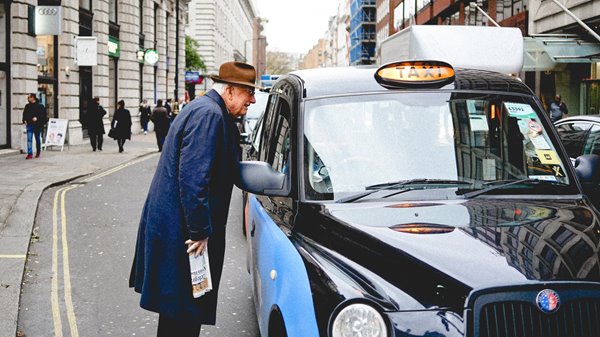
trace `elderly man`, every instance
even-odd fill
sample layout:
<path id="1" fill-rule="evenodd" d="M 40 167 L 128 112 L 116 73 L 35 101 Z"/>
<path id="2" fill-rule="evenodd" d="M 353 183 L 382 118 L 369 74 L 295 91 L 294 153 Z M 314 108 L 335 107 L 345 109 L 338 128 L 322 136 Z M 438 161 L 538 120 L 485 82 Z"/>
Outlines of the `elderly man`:
<path id="1" fill-rule="evenodd" d="M 211 77 L 215 83 L 213 90 L 189 103 L 180 113 L 171 126 L 144 206 L 139 226 L 135 256 L 130 277 L 130 286 L 141 294 L 141 308 L 159 313 L 158 336 L 172 336 L 176 331 L 178 336 L 199 336 L 201 324 L 214 325 L 216 320 L 216 306 L 225 248 L 225 228 L 233 184 L 239 175 L 238 149 L 239 135 L 234 123 L 235 118 L 245 115 L 249 106 L 256 102 L 254 96 L 256 72 L 253 66 L 239 62 L 228 62 L 221 65 L 218 76 Z M 213 290 L 198 299 L 193 298 L 188 254 L 201 254 L 206 247 L 209 256 Z"/>

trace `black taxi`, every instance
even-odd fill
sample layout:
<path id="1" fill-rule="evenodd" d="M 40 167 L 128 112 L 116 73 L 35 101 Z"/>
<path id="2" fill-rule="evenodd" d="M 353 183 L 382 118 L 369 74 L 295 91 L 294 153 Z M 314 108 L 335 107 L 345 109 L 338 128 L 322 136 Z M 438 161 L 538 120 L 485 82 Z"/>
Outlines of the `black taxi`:
<path id="1" fill-rule="evenodd" d="M 379 67 L 362 67 L 302 70 L 282 77 L 270 91 L 268 103 L 245 161 L 241 161 L 241 187 L 244 191 L 244 225 L 248 243 L 248 265 L 260 331 L 263 337 L 284 336 L 376 337 L 401 336 L 480 336 L 485 337 L 600 336 L 600 215 L 585 195 L 584 186 L 593 180 L 599 167 L 597 156 L 581 156 L 572 165 L 537 97 L 517 78 L 489 71 L 453 68 L 450 64 L 434 61 L 395 62 Z"/>

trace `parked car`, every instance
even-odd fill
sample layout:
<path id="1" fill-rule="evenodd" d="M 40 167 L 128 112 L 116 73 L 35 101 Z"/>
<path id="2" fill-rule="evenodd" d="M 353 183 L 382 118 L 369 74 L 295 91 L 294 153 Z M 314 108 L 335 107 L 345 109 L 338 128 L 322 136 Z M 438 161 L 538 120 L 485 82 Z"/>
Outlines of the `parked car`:
<path id="1" fill-rule="evenodd" d="M 585 155 L 600 155 L 600 115 L 582 115 L 578 116 L 572 116 L 559 120 L 554 123 L 567 153 L 571 158 L 572 162 L 575 164 L 576 158 Z M 600 172 L 596 173 L 597 179 L 594 180 L 596 187 L 591 189 L 590 196 L 593 200 L 595 205 L 600 209 Z"/>
<path id="2" fill-rule="evenodd" d="M 538 98 L 520 80 L 495 72 L 456 68 L 443 62 L 411 61 L 388 64 L 379 68 L 361 67 L 301 70 L 281 78 L 273 87 L 260 127 L 241 167 L 240 187 L 245 190 L 244 215 L 248 251 L 247 260 L 260 332 L 263 337 L 358 336 L 483 336 L 487 337 L 600 336 L 600 219 L 600 215 L 585 195 L 580 182 L 591 181 L 600 164 L 593 157 L 581 156 L 577 167 L 571 165 Z"/>
<path id="3" fill-rule="evenodd" d="M 580 116 L 574 116 L 561 119 L 554 123 L 559 133 L 561 139 L 569 156 L 572 158 L 576 158 L 582 155 L 587 155 L 591 154 L 600 155 L 600 115 L 584 115 Z"/>

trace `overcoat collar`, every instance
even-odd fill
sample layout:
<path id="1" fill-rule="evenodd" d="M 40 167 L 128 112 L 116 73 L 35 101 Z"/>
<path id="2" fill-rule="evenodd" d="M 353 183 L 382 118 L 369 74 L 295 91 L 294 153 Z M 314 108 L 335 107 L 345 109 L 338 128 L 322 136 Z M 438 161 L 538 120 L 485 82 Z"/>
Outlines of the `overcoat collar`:
<path id="1" fill-rule="evenodd" d="M 224 115 L 228 117 L 228 119 L 232 119 L 231 118 L 226 107 L 225 103 L 223 99 L 216 90 L 213 89 L 206 93 L 206 97 L 207 96 L 212 99 L 219 104 Z"/>

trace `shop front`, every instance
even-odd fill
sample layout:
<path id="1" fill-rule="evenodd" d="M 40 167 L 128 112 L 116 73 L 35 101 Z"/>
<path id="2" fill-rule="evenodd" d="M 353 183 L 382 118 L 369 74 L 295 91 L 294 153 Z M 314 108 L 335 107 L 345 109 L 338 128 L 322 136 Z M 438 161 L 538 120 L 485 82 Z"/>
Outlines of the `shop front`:
<path id="1" fill-rule="evenodd" d="M 526 84 L 532 88 L 547 108 L 555 94 L 560 94 L 569 107 L 569 115 L 579 115 L 598 114 L 599 99 L 598 81 L 594 71 L 595 64 L 600 61 L 600 43 L 575 34 L 541 34 L 524 37 L 524 61 L 523 70 Z"/>
<path id="2" fill-rule="evenodd" d="M 37 36 L 37 48 L 36 52 L 37 58 L 38 85 L 37 94 L 40 103 L 45 106 L 49 118 L 58 118 L 58 95 L 57 97 L 58 76 L 57 72 L 58 66 L 58 37 L 51 35 L 44 35 L 40 36 Z"/>

